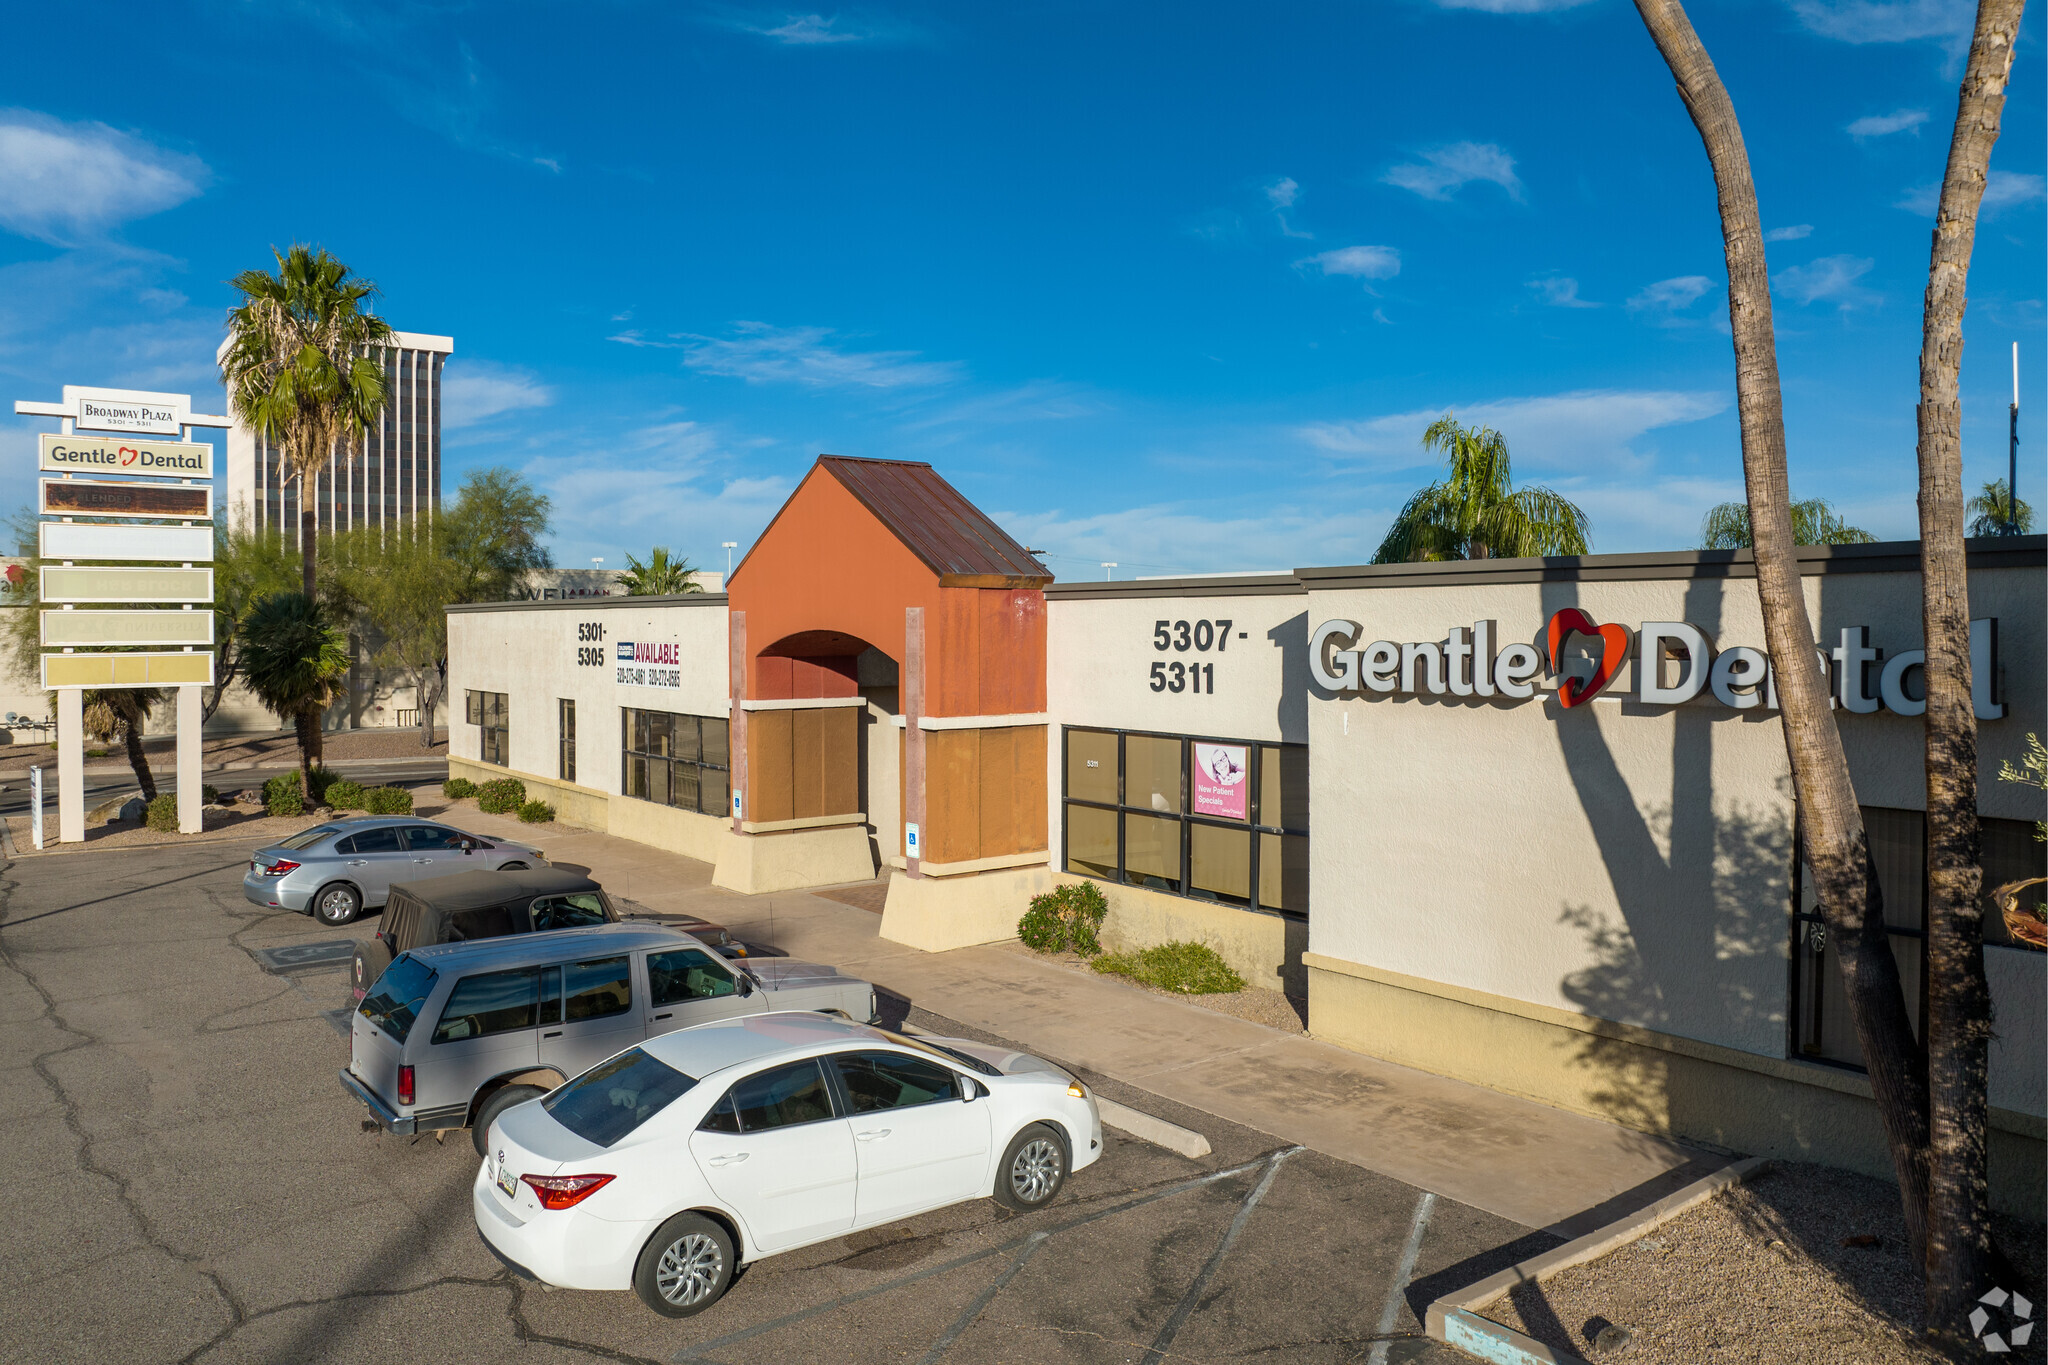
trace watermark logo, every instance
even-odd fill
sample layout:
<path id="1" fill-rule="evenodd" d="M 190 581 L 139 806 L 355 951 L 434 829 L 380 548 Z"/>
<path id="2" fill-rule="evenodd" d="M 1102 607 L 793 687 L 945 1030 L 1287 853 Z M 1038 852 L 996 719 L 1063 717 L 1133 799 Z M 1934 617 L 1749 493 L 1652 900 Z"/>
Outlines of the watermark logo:
<path id="1" fill-rule="evenodd" d="M 1979 1306 L 1972 1310 L 1969 1319 L 1971 1330 L 1988 1354 L 2003 1354 L 2029 1343 L 2034 1328 L 2032 1303 L 2022 1295 L 1995 1287 L 1980 1297 Z"/>

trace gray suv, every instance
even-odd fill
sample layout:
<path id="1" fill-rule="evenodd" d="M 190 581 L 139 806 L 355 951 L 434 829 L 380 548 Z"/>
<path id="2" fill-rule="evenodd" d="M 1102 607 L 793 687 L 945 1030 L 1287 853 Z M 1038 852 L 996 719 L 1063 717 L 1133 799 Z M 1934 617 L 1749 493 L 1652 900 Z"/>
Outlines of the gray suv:
<path id="1" fill-rule="evenodd" d="M 728 1017 L 806 1010 L 872 1023 L 876 1017 L 875 987 L 830 967 L 780 958 L 728 961 L 695 937 L 666 926 L 610 924 L 416 948 L 400 954 L 378 978 L 352 1016 L 349 1066 L 338 1074 L 342 1086 L 369 1110 L 371 1125 L 399 1135 L 470 1127 L 481 1155 L 492 1121 L 507 1109 L 539 1095 L 649 1037 Z"/>
<path id="2" fill-rule="evenodd" d="M 548 866 L 545 858 L 532 846 L 500 838 L 485 838 L 422 819 L 384 816 L 334 820 L 307 829 L 253 854 L 243 881 L 245 898 L 253 904 L 310 913 L 324 925 L 338 927 L 352 922 L 363 910 L 384 906 L 392 883 L 416 881 L 461 872 L 529 869 Z"/>

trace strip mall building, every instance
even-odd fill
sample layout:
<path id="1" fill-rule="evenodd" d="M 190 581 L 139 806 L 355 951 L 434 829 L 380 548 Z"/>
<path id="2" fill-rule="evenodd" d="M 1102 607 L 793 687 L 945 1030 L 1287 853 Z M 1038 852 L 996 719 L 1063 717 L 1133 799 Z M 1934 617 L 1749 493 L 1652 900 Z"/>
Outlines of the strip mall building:
<path id="1" fill-rule="evenodd" d="M 726 594 L 476 605 L 450 613 L 451 771 L 478 780 L 512 772 L 566 820 L 713 862 L 717 884 L 752 893 L 890 877 L 882 934 L 933 951 L 1009 938 L 1029 896 L 1064 880 L 1096 880 L 1111 901 L 1110 942 L 1208 941 L 1254 984 L 1306 995 L 1312 1033 L 1363 1052 L 1665 1135 L 1887 1174 L 1886 1159 L 1829 947 L 1795 851 L 1797 816 L 1748 553 L 1706 552 L 1303 569 L 1287 574 L 1064 585 L 925 464 L 823 457 L 732 574 Z M 1925 882 L 1917 545 L 1803 549 L 1804 582 L 1916 1016 Z M 1995 778 L 2044 725 L 2044 538 L 1974 543 L 1970 564 L 1988 882 L 2042 874 L 2040 792 Z M 1994 931 L 1986 953 L 1998 1020 L 1990 1071 L 1998 1203 L 2037 1215 L 2043 1199 L 2044 957 Z"/>

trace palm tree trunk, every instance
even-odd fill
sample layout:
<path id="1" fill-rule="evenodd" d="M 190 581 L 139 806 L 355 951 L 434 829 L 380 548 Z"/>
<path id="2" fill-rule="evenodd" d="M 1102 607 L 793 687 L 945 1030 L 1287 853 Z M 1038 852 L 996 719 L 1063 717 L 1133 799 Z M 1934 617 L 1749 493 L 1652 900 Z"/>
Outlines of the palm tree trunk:
<path id="1" fill-rule="evenodd" d="M 302 779 L 309 801 L 311 797 L 311 774 L 313 767 L 319 763 L 321 755 L 319 750 L 320 732 L 317 709 L 307 708 L 299 711 L 294 718 L 296 737 L 301 756 Z"/>
<path id="2" fill-rule="evenodd" d="M 306 505 L 301 510 L 302 592 L 310 600 L 315 598 L 317 540 L 317 507 Z M 317 487 L 317 478 L 309 477 L 302 480 L 302 499 L 306 487 Z"/>
<path id="3" fill-rule="evenodd" d="M 1977 734 L 1973 709 L 1958 382 L 1967 278 L 1990 155 L 1997 138 L 2024 0 L 1980 0 L 1933 236 L 1924 308 L 1918 415 L 1919 498 L 1926 661 L 1925 768 L 1928 841 L 1927 951 L 1930 1189 L 1925 1259 L 1928 1328 L 1957 1341 L 1969 1341 L 1966 1316 L 1988 1282 L 1991 1252 L 1986 1142 L 1990 998 L 1984 963 L 1977 788 Z"/>
<path id="4" fill-rule="evenodd" d="M 152 802 L 157 798 L 158 792 L 143 746 L 141 732 L 146 719 L 132 703 L 125 705 L 116 705 L 115 709 L 120 717 L 126 754 L 138 783 L 144 802 Z"/>
<path id="5" fill-rule="evenodd" d="M 1814 872 L 1822 912 L 1841 966 L 1845 992 L 1901 1189 L 1908 1234 L 1916 1253 L 1926 1245 L 1928 1109 L 1926 1074 L 1907 1011 L 1863 825 L 1800 582 L 1789 503 L 1784 430 L 1767 269 L 1753 179 L 1733 104 L 1679 0 L 1636 0 L 1637 9 L 1668 65 L 1712 163 L 1723 230 L 1745 475 L 1759 595 L 1774 670 L 1807 863 Z"/>

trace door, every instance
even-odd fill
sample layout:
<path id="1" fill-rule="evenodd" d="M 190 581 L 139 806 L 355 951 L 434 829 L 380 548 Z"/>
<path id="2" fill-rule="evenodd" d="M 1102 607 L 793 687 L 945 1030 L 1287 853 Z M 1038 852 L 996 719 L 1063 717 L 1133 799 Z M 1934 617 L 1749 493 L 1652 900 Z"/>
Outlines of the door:
<path id="1" fill-rule="evenodd" d="M 511 1071 L 530 1069 L 536 1062 L 536 1029 L 539 1002 L 538 973 L 533 967 L 465 976 L 455 984 L 433 1027 L 427 1047 L 411 1046 L 407 1056 L 416 1063 L 417 1108 L 436 1109 L 470 1101 L 481 1084 Z"/>
<path id="2" fill-rule="evenodd" d="M 645 961 L 649 986 L 646 1031 L 649 1036 L 719 1019 L 758 1012 L 755 1002 L 741 995 L 737 979 L 715 955 L 696 947 L 649 952 Z"/>
<path id="3" fill-rule="evenodd" d="M 991 1142 L 988 1102 L 962 1097 L 979 1093 L 944 1065 L 894 1052 L 877 1051 L 840 1054 L 833 1057 L 851 1103 L 858 1172 L 856 1225 L 870 1226 L 927 1209 L 984 1195 Z"/>
<path id="4" fill-rule="evenodd" d="M 411 874 L 415 879 L 486 867 L 473 855 L 466 854 L 460 846 L 468 837 L 457 831 L 435 825 L 410 825 L 402 828 L 413 868 Z"/>
<path id="5" fill-rule="evenodd" d="M 807 1060 L 766 1070 L 737 1082 L 691 1138 L 691 1151 L 711 1187 L 745 1223 L 749 1242 L 763 1252 L 783 1250 L 843 1233 L 854 1225 L 856 1161 L 849 1120 L 837 1114 L 818 1060 Z"/>
<path id="6" fill-rule="evenodd" d="M 572 1078 L 613 1054 L 641 1040 L 643 1020 L 634 1006 L 629 954 L 562 964 L 559 969 L 561 981 L 561 1012 L 546 1011 L 556 1021 L 541 1027 L 538 1060 Z"/>
<path id="7" fill-rule="evenodd" d="M 362 892 L 364 908 L 372 908 L 384 905 L 392 882 L 407 880 L 412 874 L 411 856 L 403 845 L 397 826 L 364 830 L 339 842 L 335 849 L 343 859 L 345 867 Z"/>

